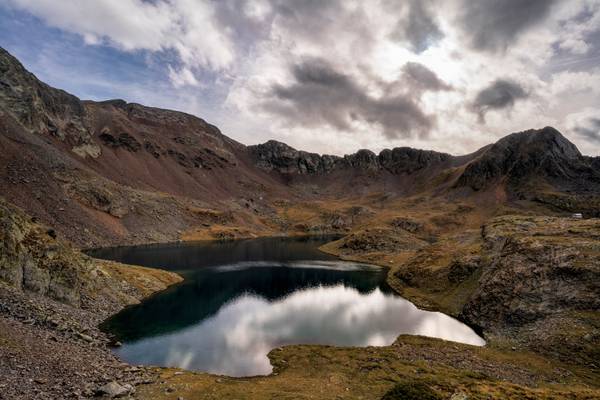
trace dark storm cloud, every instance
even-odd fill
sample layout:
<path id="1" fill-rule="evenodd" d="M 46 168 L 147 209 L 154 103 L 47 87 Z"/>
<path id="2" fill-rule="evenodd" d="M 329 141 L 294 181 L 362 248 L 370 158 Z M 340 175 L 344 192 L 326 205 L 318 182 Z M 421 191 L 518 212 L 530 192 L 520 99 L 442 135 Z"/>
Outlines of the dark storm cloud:
<path id="1" fill-rule="evenodd" d="M 418 90 L 443 91 L 452 90 L 451 86 L 444 82 L 432 71 L 422 64 L 414 62 L 408 62 L 402 69 L 405 84 L 413 90 Z"/>
<path id="2" fill-rule="evenodd" d="M 401 5 L 408 7 L 406 19 L 401 19 L 392 33 L 390 37 L 394 40 L 399 40 L 408 42 L 414 52 L 419 53 L 424 51 L 433 44 L 434 44 L 445 36 L 439 27 L 436 19 L 431 10 L 431 2 L 424 0 L 412 0 Z M 390 1 L 388 4 L 396 8 L 398 3 Z"/>
<path id="3" fill-rule="evenodd" d="M 536 24 L 544 20 L 551 8 L 558 1 L 554 0 L 466 0 L 463 4 L 464 12 L 460 21 L 462 28 L 470 40 L 472 47 L 478 50 L 491 51 L 504 50 L 524 32 Z"/>
<path id="4" fill-rule="evenodd" d="M 590 118 L 586 121 L 585 126 L 578 126 L 573 130 L 579 135 L 596 142 L 600 142 L 600 118 Z"/>
<path id="5" fill-rule="evenodd" d="M 501 109 L 512 108 L 517 100 L 528 98 L 528 94 L 524 88 L 514 81 L 506 79 L 498 79 L 489 86 L 478 93 L 472 105 L 473 110 L 478 113 L 481 121 L 484 121 L 485 115 L 488 111 Z"/>
<path id="6" fill-rule="evenodd" d="M 405 95 L 387 95 L 376 97 L 370 95 L 348 75 L 339 72 L 323 59 L 308 59 L 292 68 L 294 82 L 288 85 L 276 85 L 271 89 L 275 98 L 264 104 L 265 109 L 282 117 L 293 123 L 307 127 L 332 126 L 341 130 L 350 130 L 352 121 L 360 120 L 383 128 L 383 132 L 388 138 L 407 137 L 417 135 L 425 137 L 436 121 L 433 117 L 425 114 L 415 100 Z"/>

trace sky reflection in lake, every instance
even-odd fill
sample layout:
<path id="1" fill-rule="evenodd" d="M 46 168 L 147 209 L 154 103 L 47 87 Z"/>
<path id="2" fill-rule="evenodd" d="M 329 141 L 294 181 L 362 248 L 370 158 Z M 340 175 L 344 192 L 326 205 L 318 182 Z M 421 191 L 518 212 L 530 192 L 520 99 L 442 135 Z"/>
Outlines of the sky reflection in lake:
<path id="1" fill-rule="evenodd" d="M 281 258 L 273 262 L 259 261 L 221 262 L 198 268 L 184 268 L 185 282 L 126 310 L 107 322 L 104 328 L 116 334 L 125 344 L 115 352 L 124 360 L 136 364 L 168 366 L 234 376 L 268 375 L 272 370 L 267 353 L 277 347 L 290 344 L 319 344 L 343 346 L 378 346 L 389 345 L 401 334 L 413 334 L 434 337 L 482 346 L 485 342 L 467 326 L 444 314 L 420 310 L 408 301 L 396 295 L 385 283 L 386 270 L 362 264 L 332 260 L 329 256 L 322 260 L 298 260 L 302 257 L 292 257 L 293 261 L 285 262 Z M 278 254 L 288 243 L 284 241 L 275 243 Z"/>

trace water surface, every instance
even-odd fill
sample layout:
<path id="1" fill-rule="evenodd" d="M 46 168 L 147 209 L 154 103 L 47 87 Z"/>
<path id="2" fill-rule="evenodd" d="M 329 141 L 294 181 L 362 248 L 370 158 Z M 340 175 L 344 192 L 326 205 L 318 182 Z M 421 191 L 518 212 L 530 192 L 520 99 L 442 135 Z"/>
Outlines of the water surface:
<path id="1" fill-rule="evenodd" d="M 419 310 L 411 303 L 395 294 L 386 283 L 386 270 L 369 265 L 342 261 L 318 251 L 316 247 L 332 239 L 328 238 L 265 238 L 219 243 L 172 244 L 94 250 L 91 255 L 129 263 L 164 268 L 181 274 L 186 280 L 134 306 L 126 309 L 106 322 L 103 327 L 114 334 L 125 344 L 114 351 L 129 363 L 183 368 L 233 376 L 268 375 L 272 370 L 267 354 L 273 348 L 290 344 L 325 344 L 343 346 L 381 346 L 391 344 L 399 334 L 417 334 L 483 346 L 484 341 L 467 326 L 444 314 Z"/>

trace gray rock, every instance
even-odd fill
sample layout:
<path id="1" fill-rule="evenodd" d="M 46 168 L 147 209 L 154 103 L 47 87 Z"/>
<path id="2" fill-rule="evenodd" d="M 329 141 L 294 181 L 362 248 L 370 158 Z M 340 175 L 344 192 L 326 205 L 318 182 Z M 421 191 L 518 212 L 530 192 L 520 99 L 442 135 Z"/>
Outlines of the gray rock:
<path id="1" fill-rule="evenodd" d="M 117 398 L 124 397 L 134 392 L 134 388 L 128 384 L 122 385 L 114 381 L 112 381 L 100 387 L 96 391 L 96 395 L 101 396 L 106 396 L 110 398 Z"/>

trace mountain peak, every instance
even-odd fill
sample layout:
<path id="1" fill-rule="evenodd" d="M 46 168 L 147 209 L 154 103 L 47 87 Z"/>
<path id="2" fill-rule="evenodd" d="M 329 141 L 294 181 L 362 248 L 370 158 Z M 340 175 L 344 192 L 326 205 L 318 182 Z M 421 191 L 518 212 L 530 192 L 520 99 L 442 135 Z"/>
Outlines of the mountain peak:
<path id="1" fill-rule="evenodd" d="M 487 149 L 467 166 L 457 182 L 456 186 L 465 186 L 477 190 L 483 189 L 503 180 L 510 185 L 515 185 L 530 181 L 542 180 L 549 181 L 556 181 L 560 178 L 564 181 L 575 180 L 583 170 L 592 173 L 576 146 L 563 136 L 557 129 L 548 126 L 542 129 L 530 130 L 511 134 L 499 140 Z"/>
<path id="2" fill-rule="evenodd" d="M 511 134 L 501 139 L 492 146 L 488 151 L 497 151 L 500 149 L 511 148 L 521 153 L 533 153 L 541 151 L 548 152 L 554 156 L 572 159 L 580 158 L 581 154 L 575 145 L 566 138 L 555 128 L 548 126 L 537 130 L 533 129 Z"/>

